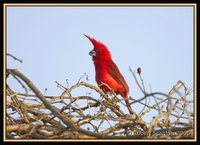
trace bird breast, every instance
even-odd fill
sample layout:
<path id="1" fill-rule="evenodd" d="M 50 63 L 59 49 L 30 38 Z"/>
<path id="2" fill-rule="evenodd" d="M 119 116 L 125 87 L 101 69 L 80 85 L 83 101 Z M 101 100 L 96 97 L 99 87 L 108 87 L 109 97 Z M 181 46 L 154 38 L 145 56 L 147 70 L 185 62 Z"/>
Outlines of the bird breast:
<path id="1" fill-rule="evenodd" d="M 124 89 L 121 85 L 120 86 L 114 78 L 112 78 L 112 76 L 108 73 L 108 69 L 104 66 L 100 65 L 95 65 L 96 74 L 95 78 L 96 76 L 96 81 L 100 88 L 106 92 L 111 92 L 111 88 L 115 93 L 122 92 L 124 91 Z"/>

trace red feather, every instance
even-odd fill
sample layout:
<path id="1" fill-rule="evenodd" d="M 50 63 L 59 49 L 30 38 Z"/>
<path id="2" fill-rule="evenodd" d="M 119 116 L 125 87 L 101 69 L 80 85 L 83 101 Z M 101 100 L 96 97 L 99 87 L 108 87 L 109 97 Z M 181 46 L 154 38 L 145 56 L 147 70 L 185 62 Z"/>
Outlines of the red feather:
<path id="1" fill-rule="evenodd" d="M 94 63 L 96 75 L 96 81 L 100 88 L 106 92 L 111 92 L 111 88 L 116 94 L 119 94 L 124 98 L 127 105 L 128 109 L 131 114 L 133 114 L 133 112 L 128 99 L 129 88 L 124 78 L 120 72 L 117 66 L 113 61 L 111 57 L 111 55 L 108 49 L 104 44 L 99 41 L 97 41 L 93 38 L 89 37 L 90 36 L 85 35 L 92 43 L 94 47 L 94 49 L 89 53 L 92 55 Z"/>
<path id="2" fill-rule="evenodd" d="M 124 78 L 120 72 L 116 64 L 112 61 L 112 60 L 108 62 L 108 71 L 111 77 L 116 81 L 117 81 L 118 85 L 122 85 L 121 86 L 123 89 L 119 91 L 120 95 L 125 98 L 129 97 L 128 96 L 129 90 L 129 88 Z"/>

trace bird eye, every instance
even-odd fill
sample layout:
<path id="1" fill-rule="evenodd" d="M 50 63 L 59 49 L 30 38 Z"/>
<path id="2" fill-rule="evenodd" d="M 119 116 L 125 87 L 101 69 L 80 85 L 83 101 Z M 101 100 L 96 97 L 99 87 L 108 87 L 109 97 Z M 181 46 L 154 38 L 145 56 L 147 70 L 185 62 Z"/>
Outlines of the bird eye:
<path id="1" fill-rule="evenodd" d="M 103 50 L 99 49 L 97 50 L 96 51 L 97 54 L 101 52 Z"/>

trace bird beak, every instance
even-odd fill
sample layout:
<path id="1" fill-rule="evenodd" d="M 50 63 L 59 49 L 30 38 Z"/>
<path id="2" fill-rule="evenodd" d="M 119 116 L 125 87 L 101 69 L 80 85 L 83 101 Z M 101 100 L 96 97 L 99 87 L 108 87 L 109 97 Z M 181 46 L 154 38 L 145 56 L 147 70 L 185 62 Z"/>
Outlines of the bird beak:
<path id="1" fill-rule="evenodd" d="M 93 45 L 94 47 L 95 49 L 95 47 L 97 43 L 97 41 L 93 38 L 90 37 L 90 36 L 83 34 L 83 35 L 89 39 Z M 95 51 L 94 49 L 92 50 L 90 51 L 89 54 L 90 55 L 93 57 L 94 57 L 101 51 Z"/>
<path id="2" fill-rule="evenodd" d="M 96 55 L 96 51 L 95 50 L 91 50 L 89 53 L 89 55 L 91 55 L 93 57 L 97 56 Z"/>

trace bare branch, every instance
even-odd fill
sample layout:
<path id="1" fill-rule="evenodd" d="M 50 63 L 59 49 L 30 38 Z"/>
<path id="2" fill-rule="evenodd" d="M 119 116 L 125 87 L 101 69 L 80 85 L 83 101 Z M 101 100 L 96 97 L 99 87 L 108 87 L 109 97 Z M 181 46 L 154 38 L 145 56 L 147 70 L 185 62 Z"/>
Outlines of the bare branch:
<path id="1" fill-rule="evenodd" d="M 8 53 L 5 55 L 9 56 L 15 60 L 21 63 L 23 63 L 23 60 L 19 59 L 16 57 Z"/>
<path id="2" fill-rule="evenodd" d="M 12 75 L 18 84 L 24 84 L 20 86 L 27 88 L 27 93 L 17 92 L 7 84 L 6 89 L 7 94 L 6 101 L 6 137 L 10 139 L 74 139 L 83 138 L 87 139 L 91 138 L 112 139 L 169 139 L 194 138 L 193 127 L 194 124 L 193 101 L 191 97 L 191 90 L 182 81 L 178 81 L 168 93 L 158 92 L 153 92 L 150 87 L 150 93 L 146 92 L 144 81 L 141 75 L 141 69 L 139 72 L 140 77 L 138 82 L 138 80 L 132 70 L 130 70 L 135 79 L 136 83 L 143 94 L 143 97 L 137 100 L 130 98 L 132 107 L 139 107 L 142 109 L 140 113 L 130 114 L 125 113 L 122 107 L 124 99 L 118 99 L 116 94 L 110 95 L 103 92 L 100 88 L 80 80 L 85 76 L 88 77 L 86 74 L 80 78 L 76 84 L 69 86 L 69 83 L 63 85 L 56 81 L 57 87 L 61 89 L 62 93 L 59 95 L 51 96 L 43 95 L 27 77 L 17 70 L 13 69 L 7 69 L 7 73 Z M 75 90 L 83 86 L 92 93 L 85 93 L 88 95 L 74 95 Z M 142 87 L 139 82 L 141 80 Z M 33 92 L 29 92 L 30 88 Z M 147 117 L 150 121 L 146 121 Z"/>

